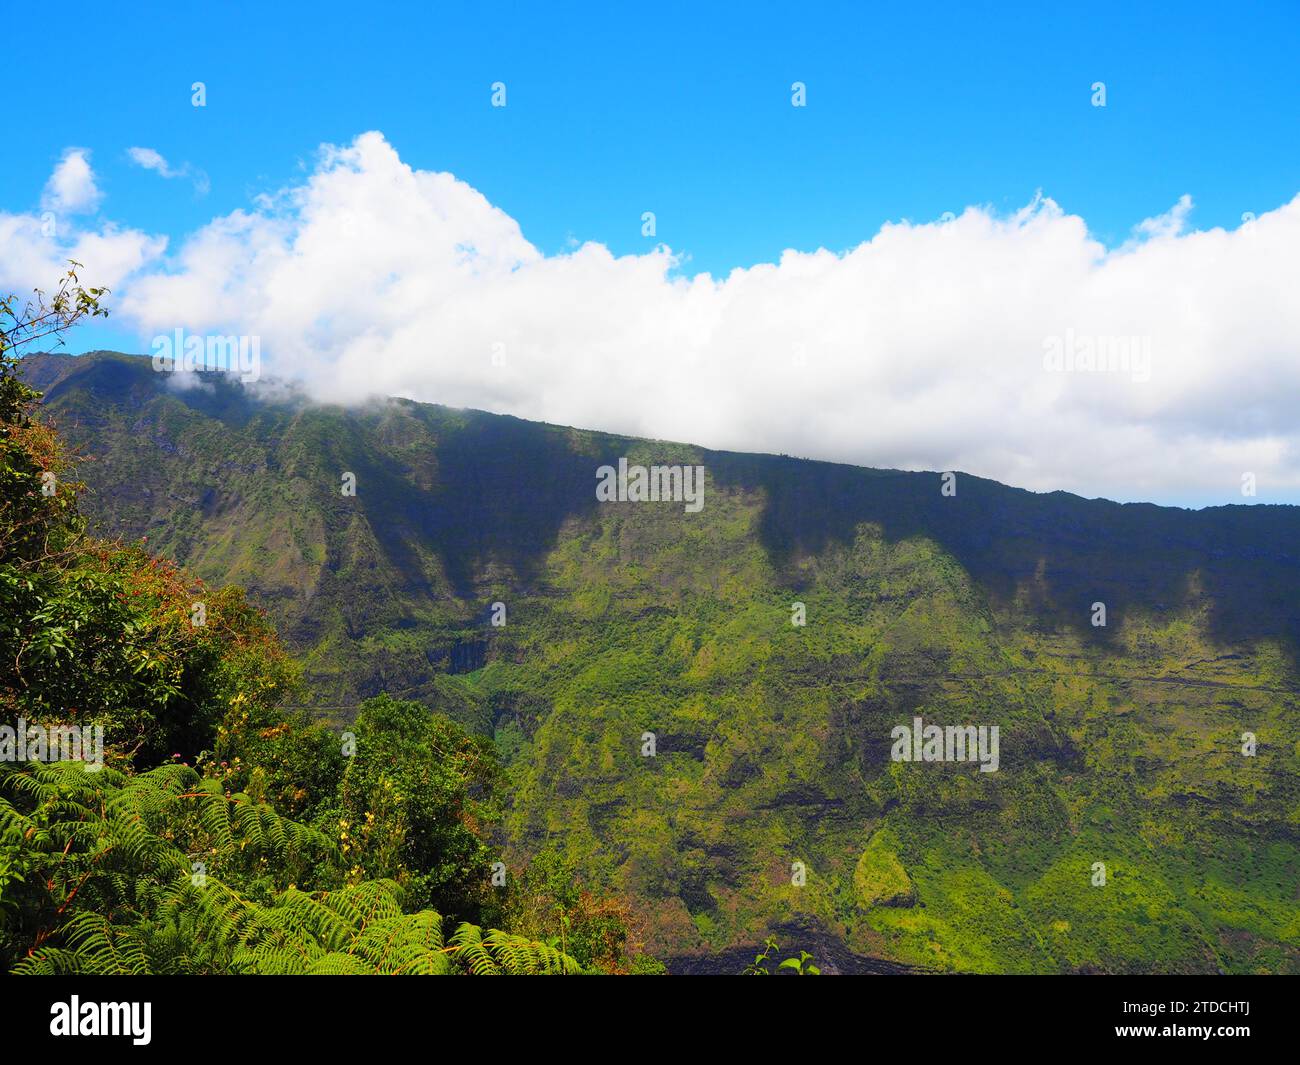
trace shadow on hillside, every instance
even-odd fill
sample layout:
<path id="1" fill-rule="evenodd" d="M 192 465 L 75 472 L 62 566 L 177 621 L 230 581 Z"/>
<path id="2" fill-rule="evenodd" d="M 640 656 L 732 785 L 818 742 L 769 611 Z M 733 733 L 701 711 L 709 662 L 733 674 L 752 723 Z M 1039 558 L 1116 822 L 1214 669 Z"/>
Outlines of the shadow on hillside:
<path id="1" fill-rule="evenodd" d="M 529 586 L 554 548 L 564 523 L 575 516 L 595 513 L 594 472 L 599 461 L 573 452 L 563 429 L 472 411 L 446 415 L 436 409 L 408 406 L 406 410 L 428 431 L 428 445 L 436 460 L 426 487 L 415 487 L 403 467 L 374 461 L 384 454 L 363 440 L 356 451 L 365 457 L 358 470 L 358 480 L 369 488 L 357 495 L 386 555 L 403 573 L 421 572 L 417 554 L 421 544 L 436 544 L 447 577 L 459 598 L 472 598 L 487 573 Z"/>
<path id="2" fill-rule="evenodd" d="M 1200 602 L 1207 606 L 1210 636 L 1221 645 L 1252 644 L 1264 638 L 1282 641 L 1294 667 L 1300 654 L 1300 507 L 1232 506 L 1196 511 L 1085 499 L 1062 492 L 1036 494 L 959 473 L 955 496 L 942 496 L 940 474 L 871 470 L 778 457 L 713 453 L 706 458 L 715 484 L 765 494 L 760 536 L 774 564 L 797 587 L 795 560 L 822 552 L 831 544 L 850 545 L 861 522 L 877 524 L 890 542 L 921 536 L 933 539 L 960 562 L 998 610 L 1027 603 L 1038 625 L 1068 626 L 1102 640 L 1114 640 L 1129 612 L 1164 614 Z M 1091 626 L 1091 604 L 1107 603 L 1108 625 L 1103 630 Z"/>
<path id="3" fill-rule="evenodd" d="M 1064 493 L 1036 494 L 958 474 L 956 496 L 941 495 L 939 474 L 882 471 L 782 457 L 699 451 L 713 485 L 763 494 L 760 538 L 774 565 L 797 589 L 797 560 L 852 541 L 860 523 L 875 523 L 890 542 L 921 536 L 933 539 L 965 567 L 995 610 L 1028 613 L 1028 625 L 1072 628 L 1096 641 L 1114 641 L 1130 612 L 1164 614 L 1203 604 L 1212 637 L 1224 647 L 1279 639 L 1295 664 L 1300 657 L 1300 507 L 1236 506 L 1194 511 L 1084 499 Z M 399 401 L 351 410 L 269 403 L 219 375 L 205 375 L 201 388 L 171 389 L 145 358 L 102 354 L 89 357 L 30 356 L 26 375 L 56 406 L 66 396 L 80 419 L 92 423 L 107 405 L 146 416 L 148 404 L 164 395 L 233 431 L 263 435 L 269 467 L 306 477 L 334 500 L 332 510 L 345 522 L 355 508 L 338 506 L 338 469 L 355 471 L 360 487 L 356 498 L 384 554 L 414 592 L 426 591 L 429 557 L 436 551 L 458 598 L 473 599 L 484 581 L 535 582 L 566 521 L 596 515 L 595 469 L 635 449 L 642 455 L 657 445 L 488 414 Z M 1108 627 L 1090 626 L 1091 604 L 1107 603 Z M 677 456 L 695 449 L 662 445 Z"/>

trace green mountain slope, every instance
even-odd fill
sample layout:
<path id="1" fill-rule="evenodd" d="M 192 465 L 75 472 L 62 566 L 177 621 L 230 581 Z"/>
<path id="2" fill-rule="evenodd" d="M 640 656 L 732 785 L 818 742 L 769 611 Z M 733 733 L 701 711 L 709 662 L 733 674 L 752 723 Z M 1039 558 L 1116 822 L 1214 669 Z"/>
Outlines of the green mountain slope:
<path id="1" fill-rule="evenodd" d="M 139 538 L 214 582 L 243 584 L 303 657 L 316 706 L 337 721 L 378 690 L 425 701 L 496 737 L 509 760 L 514 795 L 509 844 L 520 856 L 554 838 L 593 876 L 642 902 L 658 953 L 722 952 L 791 925 L 863 953 L 930 968 L 984 971 L 1300 971 L 1300 508 L 1257 506 L 1188 511 L 1025 492 L 964 474 L 946 497 L 938 474 L 886 471 L 624 438 L 397 400 L 350 409 L 309 405 L 287 393 L 255 397 L 220 377 L 179 392 L 144 359 L 101 353 L 81 358 L 30 355 L 24 365 L 57 427 L 86 453 L 87 510 L 101 533 Z M 597 502 L 596 467 L 628 462 L 702 464 L 708 472 L 705 505 Z M 999 726 L 1001 764 L 891 761 L 891 729 L 919 717 L 929 724 Z M 1255 756 L 1242 754 L 1244 732 L 1258 737 Z M 505 603 L 506 625 L 491 624 L 495 602 Z M 355 475 L 355 497 L 339 491 L 346 472 Z M 806 625 L 791 624 L 795 602 L 805 604 Z M 1105 603 L 1106 626 L 1093 625 L 1094 603 Z"/>

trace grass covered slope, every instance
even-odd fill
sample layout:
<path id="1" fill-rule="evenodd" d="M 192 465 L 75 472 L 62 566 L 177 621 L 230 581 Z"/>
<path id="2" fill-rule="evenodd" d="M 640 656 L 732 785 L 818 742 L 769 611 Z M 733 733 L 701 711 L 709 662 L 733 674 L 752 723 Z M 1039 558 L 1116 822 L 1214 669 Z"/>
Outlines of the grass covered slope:
<path id="1" fill-rule="evenodd" d="M 337 720 L 377 691 L 421 700 L 498 739 L 512 779 L 509 845 L 522 856 L 552 838 L 589 874 L 641 901 L 653 924 L 653 953 L 720 952 L 776 926 L 813 925 L 858 951 L 932 968 L 971 971 L 1300 971 L 1300 682 L 1300 512 L 1261 505 L 1194 512 L 1029 493 L 959 474 L 956 497 L 942 496 L 939 477 L 634 440 L 397 400 L 349 410 L 251 396 L 222 378 L 177 391 L 142 358 L 29 356 L 25 369 L 63 435 L 97 457 L 78 472 L 93 490 L 83 505 L 102 533 L 138 537 L 212 582 L 243 584 L 302 656 L 320 709 Z M 595 468 L 625 455 L 632 463 L 699 463 L 708 469 L 704 510 L 687 514 L 680 503 L 596 503 Z M 987 774 L 971 763 L 892 762 L 890 729 L 918 717 L 932 724 L 999 726 L 1000 769 Z M 355 498 L 339 491 L 346 472 L 356 474 Z M 1096 602 L 1106 604 L 1106 627 L 1091 624 Z M 1243 755 L 1243 732 L 1257 736 L 1256 755 Z M 506 625 L 491 625 L 495 602 L 505 603 Z M 805 604 L 806 625 L 791 624 L 794 603 Z"/>

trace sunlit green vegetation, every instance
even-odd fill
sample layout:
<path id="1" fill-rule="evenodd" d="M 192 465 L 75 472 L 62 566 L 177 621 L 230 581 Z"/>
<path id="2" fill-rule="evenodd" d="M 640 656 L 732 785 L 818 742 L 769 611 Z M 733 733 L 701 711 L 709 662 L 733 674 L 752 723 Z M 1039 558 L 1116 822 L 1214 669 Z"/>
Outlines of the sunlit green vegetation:
<path id="1" fill-rule="evenodd" d="M 941 497 L 938 478 L 636 441 L 399 401 L 345 410 L 250 398 L 220 379 L 188 392 L 168 391 L 142 360 L 110 355 L 28 360 L 60 430 L 97 460 L 77 465 L 96 532 L 134 538 L 213 583 L 244 585 L 289 646 L 303 685 L 282 696 L 279 659 L 244 649 L 269 639 L 251 618 L 234 624 L 226 647 L 159 638 L 189 681 L 149 711 L 165 722 L 171 706 L 197 708 L 214 735 L 178 749 L 189 758 L 210 747 L 234 789 L 341 842 L 338 821 L 365 853 L 341 855 L 332 876 L 398 884 L 407 905 L 562 945 L 585 966 L 637 966 L 606 906 L 629 907 L 645 919 L 645 951 L 661 958 L 759 945 L 773 927 L 816 927 L 858 952 L 943 971 L 1300 971 L 1300 710 L 1296 677 L 1300 520 L 1292 507 L 1239 507 L 1189 512 L 1023 492 L 961 475 L 956 498 Z M 594 502 L 594 467 L 624 454 L 633 462 L 699 461 L 710 471 L 704 509 Z M 939 723 L 999 725 L 1002 767 L 889 762 L 889 729 L 917 714 Z M 337 732 L 355 730 L 364 752 L 373 728 L 391 730 L 392 756 L 340 757 Z M 528 886 L 501 906 L 486 885 L 496 855 Z M 452 803 L 421 767 L 438 758 L 465 795 Z M 242 600 L 209 592 L 218 616 L 244 617 Z M 341 471 L 357 473 L 356 498 L 338 493 Z M 1108 603 L 1108 626 L 1089 624 L 1092 602 Z M 422 709 L 366 702 L 383 691 Z M 504 628 L 489 622 L 495 601 L 509 608 Z M 1245 731 L 1258 735 L 1257 756 L 1240 753 Z M 791 625 L 793 602 L 806 604 L 807 625 Z M 319 708 L 316 717 L 290 718 L 297 704 Z M 1106 886 L 1093 886 L 1094 863 L 1107 866 Z M 281 717 L 295 739 L 277 742 Z"/>

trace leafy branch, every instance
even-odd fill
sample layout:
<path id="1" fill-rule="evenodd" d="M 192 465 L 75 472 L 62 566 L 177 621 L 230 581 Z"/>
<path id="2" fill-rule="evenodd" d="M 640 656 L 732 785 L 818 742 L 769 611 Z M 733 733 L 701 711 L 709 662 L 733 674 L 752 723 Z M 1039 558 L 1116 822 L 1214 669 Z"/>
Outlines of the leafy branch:
<path id="1" fill-rule="evenodd" d="M 62 344 L 62 333 L 83 320 L 107 317 L 110 311 L 100 303 L 109 291 L 106 287 L 84 287 L 79 279 L 78 270 L 83 269 L 83 264 L 69 259 L 69 269 L 60 280 L 57 291 L 50 297 L 41 289 L 35 289 L 32 297 L 20 303 L 17 295 L 0 296 L 0 356 L 46 337 L 56 336 Z"/>

